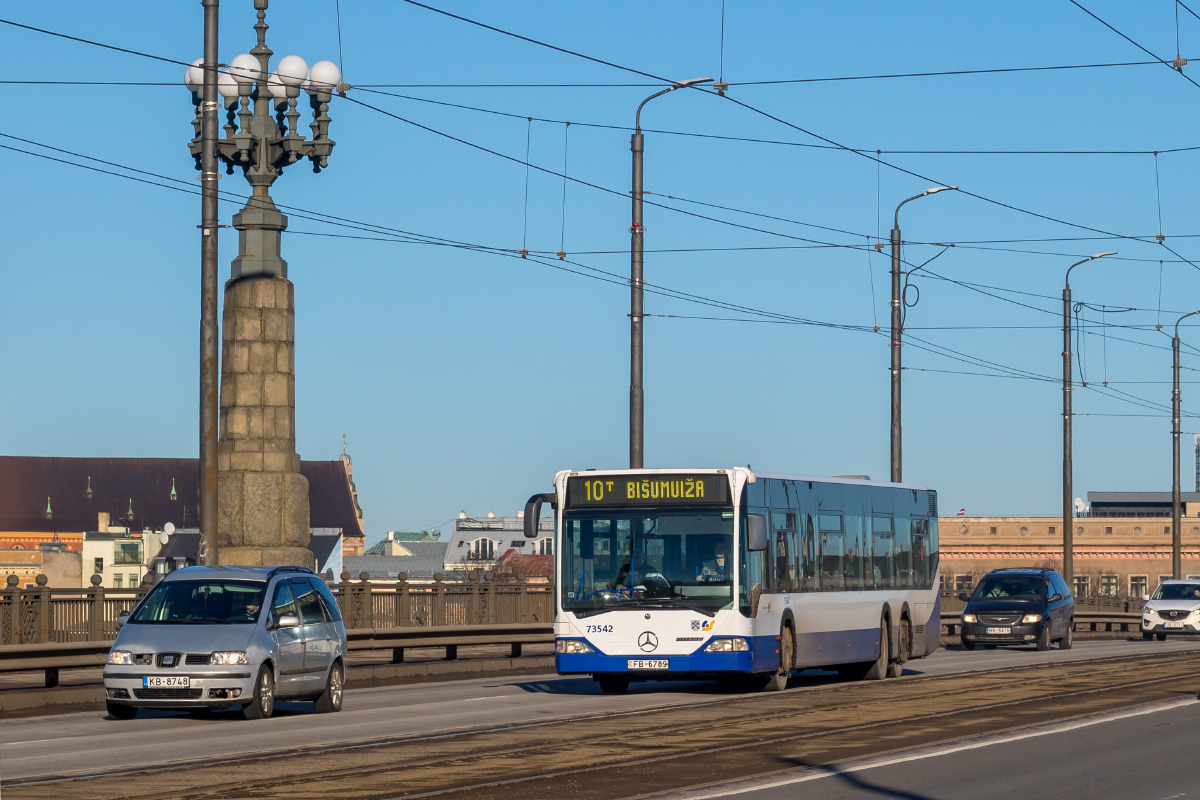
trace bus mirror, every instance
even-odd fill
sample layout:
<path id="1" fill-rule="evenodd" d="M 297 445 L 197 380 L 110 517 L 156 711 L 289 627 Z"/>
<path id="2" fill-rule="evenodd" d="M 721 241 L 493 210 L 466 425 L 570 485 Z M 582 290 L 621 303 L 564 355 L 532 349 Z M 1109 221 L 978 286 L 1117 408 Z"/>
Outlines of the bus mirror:
<path id="1" fill-rule="evenodd" d="M 748 550 L 756 552 L 761 552 L 768 550 L 768 543 L 767 524 L 765 515 L 759 514 L 749 514 L 747 518 Z"/>
<path id="2" fill-rule="evenodd" d="M 524 537 L 535 540 L 539 534 L 539 523 L 543 503 L 550 503 L 553 509 L 557 506 L 557 495 L 553 493 L 534 494 L 526 503 L 523 517 L 524 525 Z"/>

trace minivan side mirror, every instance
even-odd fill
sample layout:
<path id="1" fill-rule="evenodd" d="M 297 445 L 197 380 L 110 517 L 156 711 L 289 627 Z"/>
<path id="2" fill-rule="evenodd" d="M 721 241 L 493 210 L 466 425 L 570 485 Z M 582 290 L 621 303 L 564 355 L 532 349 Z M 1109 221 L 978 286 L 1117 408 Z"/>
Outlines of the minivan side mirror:
<path id="1" fill-rule="evenodd" d="M 1049 601 L 1052 602 L 1062 601 L 1063 597 L 1060 593 L 1056 592 L 1050 596 Z"/>
<path id="2" fill-rule="evenodd" d="M 280 629 L 299 627 L 301 621 L 297 615 L 286 614 L 279 617 L 276 627 Z"/>
<path id="3" fill-rule="evenodd" d="M 769 542 L 767 531 L 767 524 L 765 515 L 761 514 L 749 514 L 747 517 L 747 531 L 748 549 L 753 552 L 758 552 L 767 551 Z"/>
<path id="4" fill-rule="evenodd" d="M 969 601 L 970 595 L 966 592 L 960 592 L 955 596 L 960 600 L 965 602 Z"/>
<path id="5" fill-rule="evenodd" d="M 119 614 L 116 622 L 118 627 L 122 627 L 128 620 L 130 615 L 129 611 L 123 611 Z"/>

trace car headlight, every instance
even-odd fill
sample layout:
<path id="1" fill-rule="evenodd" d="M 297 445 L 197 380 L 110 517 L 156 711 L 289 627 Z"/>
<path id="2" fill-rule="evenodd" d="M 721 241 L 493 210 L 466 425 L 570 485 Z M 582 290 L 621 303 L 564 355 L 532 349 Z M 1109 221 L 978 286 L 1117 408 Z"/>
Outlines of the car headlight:
<path id="1" fill-rule="evenodd" d="M 1042 621 L 1042 614 L 1028 614 L 1023 616 L 1022 623 L 1036 623 Z"/>
<path id="2" fill-rule="evenodd" d="M 739 637 L 727 638 L 715 639 L 705 646 L 702 652 L 710 653 L 729 652 L 747 652 L 750 650 L 747 639 Z"/>
<path id="3" fill-rule="evenodd" d="M 108 654 L 107 663 L 115 665 L 133 665 L 133 653 L 121 650 L 113 650 Z"/>
<path id="4" fill-rule="evenodd" d="M 210 665 L 239 665 L 249 663 L 246 651 L 217 651 L 210 654 Z"/>
<path id="5" fill-rule="evenodd" d="M 974 614 L 970 614 L 964 613 L 961 620 L 964 623 L 975 623 L 978 621 L 976 616 Z"/>
<path id="6" fill-rule="evenodd" d="M 585 654 L 595 652 L 593 648 L 583 641 L 570 639 L 557 639 L 555 643 L 555 652 L 559 654 Z"/>

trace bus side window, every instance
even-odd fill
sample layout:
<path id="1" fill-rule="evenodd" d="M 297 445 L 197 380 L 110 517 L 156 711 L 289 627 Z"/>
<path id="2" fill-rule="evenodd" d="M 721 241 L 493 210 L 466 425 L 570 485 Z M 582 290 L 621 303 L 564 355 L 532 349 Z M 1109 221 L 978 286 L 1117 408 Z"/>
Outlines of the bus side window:
<path id="1" fill-rule="evenodd" d="M 820 544 L 820 589 L 825 590 L 839 590 L 845 588 L 845 538 L 843 528 L 843 519 L 840 512 L 827 512 L 819 514 Z"/>
<path id="2" fill-rule="evenodd" d="M 889 515 L 876 515 L 871 518 L 872 532 L 872 543 L 871 560 L 873 581 L 875 589 L 892 588 L 895 584 L 894 543 L 893 518 Z"/>
<path id="3" fill-rule="evenodd" d="M 912 584 L 914 588 L 927 589 L 931 587 L 932 579 L 932 571 L 930 567 L 930 538 L 928 532 L 928 520 L 914 517 L 911 522 L 912 538 Z"/>
<path id="4" fill-rule="evenodd" d="M 796 592 L 795 562 L 792 556 L 795 551 L 796 514 L 792 511 L 783 511 L 773 510 L 771 514 L 772 526 L 774 530 L 774 541 L 772 566 L 773 578 L 772 591 L 779 593 Z"/>
<path id="5" fill-rule="evenodd" d="M 802 546 L 799 554 L 800 558 L 801 591 L 820 591 L 819 570 L 819 560 L 817 554 L 817 537 L 813 515 L 809 513 L 804 515 L 805 521 L 802 537 Z"/>

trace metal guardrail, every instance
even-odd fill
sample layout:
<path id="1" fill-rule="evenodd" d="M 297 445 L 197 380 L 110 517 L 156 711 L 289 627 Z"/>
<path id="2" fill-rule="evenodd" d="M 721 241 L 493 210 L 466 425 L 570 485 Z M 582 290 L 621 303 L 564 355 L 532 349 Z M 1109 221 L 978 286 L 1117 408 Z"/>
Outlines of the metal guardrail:
<path id="1" fill-rule="evenodd" d="M 372 584 L 367 573 L 360 573 L 358 581 L 351 581 L 349 573 L 343 572 L 341 581 L 329 584 L 348 628 L 395 628 L 534 623 L 551 623 L 553 618 L 553 586 L 549 583 L 488 581 L 467 583 L 446 582 L 437 574 L 432 583 L 410 583 L 404 573 L 396 583 Z M 45 575 L 38 575 L 36 588 L 19 588 L 17 576 L 9 575 L 6 589 L 0 591 L 0 645 L 89 642 L 115 639 L 119 614 L 131 610 L 151 584 L 125 589 L 107 589 L 99 584 L 99 575 L 93 576 L 93 585 L 87 589 L 47 587 Z"/>
<path id="2" fill-rule="evenodd" d="M 1141 632 L 1141 613 L 1116 613 L 1085 611 L 1076 611 L 1074 619 L 1074 632 Z M 958 635 L 961 624 L 961 612 L 942 612 L 941 617 L 942 634 L 948 636 Z"/>
<path id="3" fill-rule="evenodd" d="M 348 647 L 350 654 L 391 649 L 393 663 L 403 663 L 405 650 L 419 648 L 445 648 L 445 658 L 452 661 L 458 657 L 458 647 L 477 645 L 509 645 L 512 658 L 520 657 L 525 644 L 554 643 L 553 623 L 517 623 L 468 626 L 450 626 L 403 628 L 363 628 L 347 630 Z M 113 640 L 12 645 L 0 647 L 0 672 L 45 671 L 45 687 L 50 688 L 59 685 L 59 669 L 104 666 Z"/>

